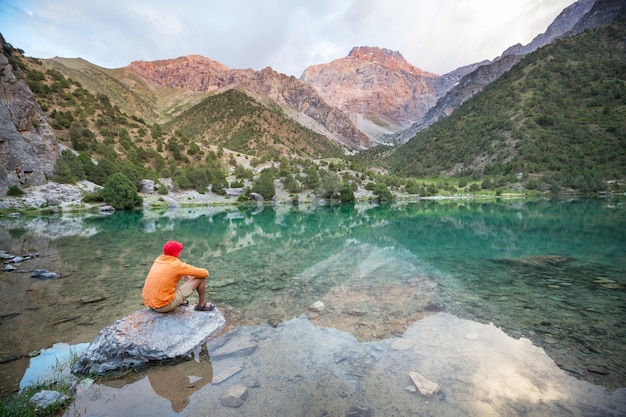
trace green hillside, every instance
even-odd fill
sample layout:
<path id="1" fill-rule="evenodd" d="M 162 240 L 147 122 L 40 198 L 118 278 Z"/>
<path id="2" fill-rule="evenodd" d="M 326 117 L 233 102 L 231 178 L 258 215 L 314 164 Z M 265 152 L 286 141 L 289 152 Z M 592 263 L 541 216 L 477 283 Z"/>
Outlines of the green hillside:
<path id="1" fill-rule="evenodd" d="M 106 95 L 120 110 L 127 114 L 134 115 L 150 123 L 167 121 L 184 109 L 198 102 L 205 97 L 207 93 L 196 93 L 184 90 L 160 86 L 150 82 L 123 68 L 115 69 L 103 68 L 78 58 L 55 58 L 48 60 L 40 60 L 44 69 L 54 69 L 60 73 L 66 78 L 79 82 L 81 86 L 93 93 Z"/>
<path id="2" fill-rule="evenodd" d="M 286 116 L 277 105 L 265 105 L 251 97 L 241 90 L 232 89 L 223 93 L 209 97 L 185 111 L 165 125 L 166 130 L 179 132 L 183 136 L 206 145 L 215 145 L 239 152 L 254 156 L 260 159 L 277 161 L 283 157 L 289 158 L 298 157 L 314 158 L 337 157 L 343 155 L 342 148 L 324 136 L 302 126 Z"/>
<path id="3" fill-rule="evenodd" d="M 113 174 L 122 173 L 138 187 L 142 179 L 170 178 L 177 189 L 194 189 L 204 193 L 209 185 L 214 193 L 223 194 L 229 184 L 227 174 L 232 171 L 240 188 L 246 180 L 249 191 L 273 193 L 274 179 L 285 178 L 285 188 L 293 192 L 309 189 L 331 196 L 338 195 L 344 185 L 337 175 L 320 165 L 339 166 L 314 159 L 344 155 L 342 148 L 325 137 L 305 128 L 283 114 L 278 105 L 265 105 L 241 91 L 233 90 L 210 96 L 194 106 L 183 106 L 168 124 L 150 123 L 136 114 L 124 111 L 105 94 L 101 93 L 103 86 L 91 90 L 75 79 L 65 77 L 62 73 L 36 58 L 26 58 L 19 50 L 14 50 L 9 56 L 19 78 L 23 78 L 35 95 L 60 143 L 73 151 L 64 151 L 50 179 L 59 182 L 73 182 L 86 179 L 103 186 Z M 250 168 L 262 162 L 273 162 L 281 168 L 275 168 L 255 179 Z M 124 83 L 113 82 L 104 75 L 104 86 L 118 85 L 122 94 Z M 88 78 L 89 84 L 101 76 Z M 165 186 L 158 189 L 168 192 Z"/>
<path id="4" fill-rule="evenodd" d="M 385 196 L 390 189 L 420 195 L 474 193 L 488 189 L 497 194 L 507 190 L 570 191 L 597 192 L 607 190 L 623 190 L 626 182 L 626 23 L 623 19 L 577 36 L 566 38 L 525 57 L 521 62 L 450 115 L 399 147 L 380 147 L 346 157 L 338 144 L 294 121 L 273 101 L 235 89 L 219 93 L 198 93 L 156 86 L 121 69 L 106 70 L 79 59 L 41 60 L 27 57 L 13 48 L 7 54 L 19 77 L 25 79 L 37 99 L 59 141 L 76 153 L 65 152 L 57 165 L 53 180 L 71 182 L 85 178 L 102 185 L 113 173 L 122 172 L 136 184 L 142 179 L 171 178 L 176 187 L 204 190 L 211 184 L 214 191 L 223 192 L 229 181 L 248 185 L 255 180 L 250 169 L 265 161 L 280 165 L 267 180 L 282 179 L 291 193 L 309 189 L 320 195 L 336 196 L 358 186 Z"/>
<path id="5" fill-rule="evenodd" d="M 624 19 L 591 31 L 558 41 L 527 56 L 511 70 L 464 104 L 449 117 L 432 126 L 392 152 L 384 160 L 395 174 L 412 177 L 451 176 L 479 179 L 488 178 L 485 188 L 520 181 L 526 188 L 555 191 L 566 189 L 594 192 L 610 188 L 615 180 L 624 180 L 626 176 L 626 26 Z"/>

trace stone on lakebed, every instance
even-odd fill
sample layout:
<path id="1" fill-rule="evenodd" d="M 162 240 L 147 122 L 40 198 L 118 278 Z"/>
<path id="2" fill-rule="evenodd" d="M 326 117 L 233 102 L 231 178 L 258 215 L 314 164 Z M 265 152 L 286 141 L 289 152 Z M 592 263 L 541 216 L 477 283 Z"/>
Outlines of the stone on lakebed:
<path id="1" fill-rule="evenodd" d="M 76 374 L 87 374 L 104 375 L 108 373 L 142 367 L 152 362 L 183 359 L 199 348 L 207 339 L 225 326 L 225 319 L 222 313 L 217 309 L 207 312 L 196 311 L 190 307 L 180 307 L 169 313 L 158 313 L 148 309 L 135 312 L 119 320 L 99 333 L 78 359 L 72 370 Z"/>

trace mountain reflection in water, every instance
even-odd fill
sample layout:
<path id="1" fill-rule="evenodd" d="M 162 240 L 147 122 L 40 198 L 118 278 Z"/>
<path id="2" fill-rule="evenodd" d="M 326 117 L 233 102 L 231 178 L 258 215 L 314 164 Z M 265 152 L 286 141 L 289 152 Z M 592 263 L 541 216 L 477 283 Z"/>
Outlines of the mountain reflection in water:
<path id="1" fill-rule="evenodd" d="M 358 392 L 382 404 L 385 395 L 399 402 L 406 391 L 408 367 L 403 367 L 389 393 L 373 395 L 363 379 L 390 377 L 370 375 L 373 366 L 389 356 L 410 355 L 426 375 L 425 363 L 440 367 L 435 356 L 426 356 L 423 346 L 405 351 L 389 350 L 387 345 L 416 325 L 437 317 L 458 318 L 469 324 L 476 322 L 520 340 L 532 341 L 525 348 L 543 351 L 568 374 L 610 390 L 625 386 L 625 283 L 626 212 L 622 200 L 557 201 L 480 203 L 476 202 L 417 203 L 385 206 L 323 206 L 244 208 L 203 208 L 158 212 L 116 213 L 110 216 L 67 216 L 9 219 L 0 217 L 0 249 L 13 253 L 37 252 L 40 256 L 21 265 L 24 270 L 43 268 L 62 274 L 61 280 L 39 281 L 17 272 L 1 274 L 2 358 L 23 354 L 61 342 L 73 343 L 90 342 L 100 329 L 142 307 L 141 290 L 145 274 L 166 240 L 175 239 L 185 243 L 182 260 L 210 269 L 209 296 L 225 313 L 231 332 L 215 342 L 249 328 L 270 336 L 291 327 L 294 319 L 306 315 L 312 335 L 325 328 L 354 338 L 355 351 L 381 345 L 380 353 L 364 352 L 371 366 L 352 375 L 336 376 L 353 384 L 344 397 L 359 402 L 351 394 Z M 457 375 L 458 381 L 446 381 L 453 375 L 428 375 L 442 385 L 442 393 L 433 402 L 450 405 L 450 387 L 461 382 L 493 394 L 503 382 L 513 391 L 528 394 L 536 389 L 535 370 L 526 387 L 515 387 L 504 373 L 471 361 L 466 363 L 476 375 L 472 382 Z M 307 377 L 293 377 L 279 390 L 301 389 Z M 211 384 L 197 391 L 191 398 L 210 400 Z M 451 341 L 458 355 L 474 338 Z M 318 312 L 310 311 L 308 306 L 320 299 L 326 307 Z M 549 401 L 563 401 L 558 383 L 553 381 L 555 394 Z M 102 301 L 87 304 L 80 301 L 85 296 L 101 297 Z M 531 401 L 546 400 L 548 393 L 541 389 Z M 254 363 L 236 378 L 253 375 Z M 260 390 L 273 386 L 259 375 Z M 442 350 L 443 335 L 430 342 Z M 346 406 L 347 400 L 323 409 L 335 416 L 329 408 Z M 496 356 L 506 369 L 508 360 Z M 295 352 L 279 350 L 281 357 Z M 18 364 L 1 364 L 5 370 Z"/>

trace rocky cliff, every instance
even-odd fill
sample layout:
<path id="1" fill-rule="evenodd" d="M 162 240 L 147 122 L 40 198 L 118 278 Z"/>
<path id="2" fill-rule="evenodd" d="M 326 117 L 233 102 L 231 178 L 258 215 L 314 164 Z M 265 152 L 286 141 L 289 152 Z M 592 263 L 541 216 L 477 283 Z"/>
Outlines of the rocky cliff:
<path id="1" fill-rule="evenodd" d="M 289 113 L 300 122 L 351 149 L 365 149 L 371 145 L 369 138 L 356 128 L 350 119 L 338 109 L 327 104 L 313 88 L 294 77 L 281 74 L 268 67 L 260 71 L 254 71 L 250 69 L 231 69 L 220 63 L 201 56 L 193 55 L 170 60 L 149 62 L 135 61 L 125 69 L 159 85 L 202 92 L 221 91 L 233 88 L 243 88 L 254 95 L 267 97 L 281 106 L 296 110 Z"/>
<path id="2" fill-rule="evenodd" d="M 314 88 L 325 101 L 350 115 L 351 119 L 356 122 L 358 127 L 373 139 L 383 134 L 405 129 L 413 123 L 421 119 L 436 102 L 440 94 L 440 89 L 445 88 L 439 75 L 426 72 L 409 64 L 399 52 L 373 47 L 354 47 L 347 57 L 335 60 L 329 63 L 316 65 L 306 68 L 300 79 Z"/>
<path id="3" fill-rule="evenodd" d="M 20 54 L 0 36 L 3 52 L 0 56 L 0 196 L 4 196 L 10 186 L 17 186 L 21 188 L 31 185 L 39 185 L 46 182 L 46 175 L 52 174 L 54 166 L 60 155 L 60 149 L 55 135 L 47 121 L 33 94 L 28 87 L 25 81 L 16 76 L 16 71 L 10 63 L 11 54 Z"/>

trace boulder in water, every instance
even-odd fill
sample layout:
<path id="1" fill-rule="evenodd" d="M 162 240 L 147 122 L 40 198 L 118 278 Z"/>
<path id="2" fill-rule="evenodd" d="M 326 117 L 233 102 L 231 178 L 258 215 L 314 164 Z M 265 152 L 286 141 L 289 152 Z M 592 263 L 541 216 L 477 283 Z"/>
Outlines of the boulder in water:
<path id="1" fill-rule="evenodd" d="M 202 345 L 207 339 L 225 326 L 225 319 L 222 313 L 216 309 L 210 312 L 199 312 L 190 307 L 180 307 L 169 313 L 158 313 L 149 309 L 138 311 L 116 322 L 99 333 L 78 360 L 72 370 L 76 374 L 88 374 L 103 375 L 108 373 L 143 367 L 151 362 L 184 359 Z"/>

